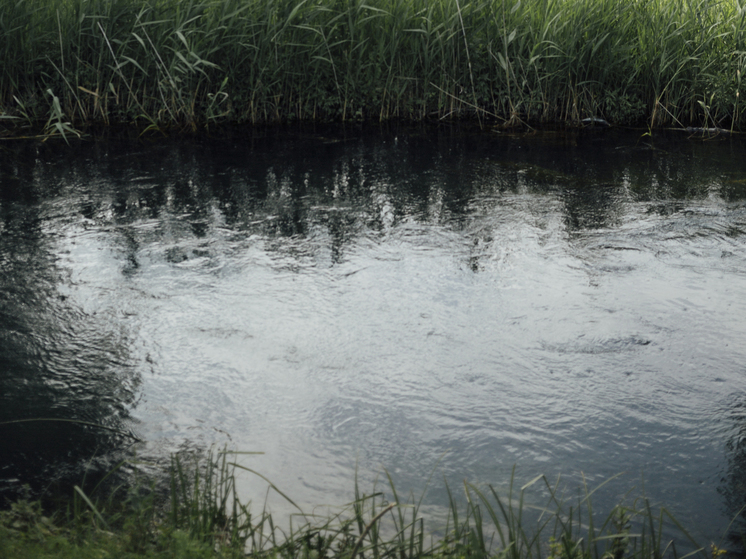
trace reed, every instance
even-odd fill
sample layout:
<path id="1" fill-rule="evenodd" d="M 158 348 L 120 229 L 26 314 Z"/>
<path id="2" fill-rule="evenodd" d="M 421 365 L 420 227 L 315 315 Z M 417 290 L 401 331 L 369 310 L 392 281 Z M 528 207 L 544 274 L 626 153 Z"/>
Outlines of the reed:
<path id="1" fill-rule="evenodd" d="M 472 118 L 500 125 L 555 123 L 575 124 L 590 116 L 618 124 L 648 126 L 716 126 L 736 131 L 745 126 L 740 86 L 746 63 L 746 7 L 738 0 L 632 0 L 622 3 L 611 0 L 0 0 L 0 122 L 7 128 L 47 123 L 47 131 L 64 135 L 91 124 L 133 123 L 143 128 L 201 128 L 226 123 L 258 123 L 301 120 L 356 120 Z"/>

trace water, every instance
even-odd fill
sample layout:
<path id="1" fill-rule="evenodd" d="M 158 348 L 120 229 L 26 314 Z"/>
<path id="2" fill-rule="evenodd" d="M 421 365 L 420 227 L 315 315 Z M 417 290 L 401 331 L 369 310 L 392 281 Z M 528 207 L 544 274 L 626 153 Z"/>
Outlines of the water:
<path id="1" fill-rule="evenodd" d="M 611 508 L 629 489 L 667 507 L 704 542 L 716 539 L 746 499 L 746 453 L 741 442 L 746 430 L 746 145 L 735 139 L 703 141 L 680 135 L 598 132 L 515 135 L 449 129 L 258 132 L 248 137 L 95 141 L 76 146 L 28 144 L 2 146 L 0 165 L 0 421 L 21 418 L 66 418 L 108 426 L 113 432 L 77 423 L 41 422 L 0 426 L 6 448 L 0 466 L 4 492 L 25 481 L 80 474 L 74 465 L 94 457 L 105 465 L 113 462 L 111 450 L 129 446 L 129 430 L 146 441 L 136 451 L 145 458 L 218 444 L 266 453 L 241 460 L 268 477 L 305 509 L 350 500 L 355 472 L 367 489 L 386 467 L 402 493 L 423 491 L 430 472 L 436 472 L 425 501 L 434 511 L 446 503 L 443 477 L 457 488 L 463 479 L 504 489 L 515 465 L 517 484 L 541 474 L 564 479 L 571 495 L 583 478 L 591 488 L 620 473 L 596 495 L 595 509 Z M 241 491 L 262 503 L 267 484 L 247 477 Z"/>

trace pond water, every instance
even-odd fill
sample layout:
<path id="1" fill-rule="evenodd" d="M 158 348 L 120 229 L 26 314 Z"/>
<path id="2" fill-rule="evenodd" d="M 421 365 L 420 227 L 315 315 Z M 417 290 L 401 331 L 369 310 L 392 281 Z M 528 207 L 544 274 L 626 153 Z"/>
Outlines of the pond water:
<path id="1" fill-rule="evenodd" d="M 608 509 L 631 490 L 667 507 L 700 538 L 714 541 L 746 499 L 746 255 L 746 144 L 736 139 L 701 140 L 678 134 L 600 131 L 519 135 L 431 128 L 407 130 L 264 131 L 240 137 L 90 141 L 73 146 L 25 143 L 0 145 L 0 421 L 34 418 L 71 419 L 133 432 L 145 441 L 137 450 L 143 458 L 225 444 L 239 450 L 265 452 L 241 461 L 265 475 L 304 508 L 349 501 L 356 472 L 364 487 L 387 469 L 401 492 L 420 493 L 435 468 L 425 502 L 434 509 L 447 503 L 443 478 L 456 487 L 464 480 L 505 488 L 515 465 L 519 485 L 539 474 L 563 478 L 572 492 L 584 477 L 591 488 L 620 473 L 595 496 L 595 509 Z M 0 491 L 9 492 L 21 483 L 77 474 L 80 460 L 104 460 L 123 439 L 115 433 L 79 423 L 44 421 L 1 426 Z M 256 502 L 264 499 L 266 485 L 254 476 L 241 489 Z"/>

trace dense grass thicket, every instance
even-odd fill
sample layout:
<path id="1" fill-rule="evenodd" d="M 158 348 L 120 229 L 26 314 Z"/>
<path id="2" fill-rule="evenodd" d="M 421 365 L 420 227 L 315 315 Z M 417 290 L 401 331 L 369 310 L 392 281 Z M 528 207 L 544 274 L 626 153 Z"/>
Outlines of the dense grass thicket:
<path id="1" fill-rule="evenodd" d="M 259 475 L 234 461 L 237 454 L 224 451 L 187 465 L 174 458 L 171 465 L 170 488 L 158 499 L 159 491 L 133 487 L 111 492 L 104 498 L 94 490 L 88 495 L 78 486 L 66 507 L 59 507 L 55 517 L 45 516 L 40 504 L 21 500 L 0 515 L 0 557 L 27 558 L 174 558 L 337 559 L 567 559 L 718 559 L 728 552 L 722 542 L 699 546 L 665 508 L 654 508 L 644 497 L 628 500 L 601 514 L 592 507 L 593 488 L 585 487 L 572 499 L 562 498 L 559 481 L 553 484 L 541 475 L 519 487 L 515 478 L 503 493 L 490 486 L 480 487 L 465 482 L 458 490 L 449 490 L 450 508 L 433 535 L 426 532 L 420 511 L 422 498 L 400 496 L 389 476 L 384 486 L 364 494 L 356 482 L 354 500 L 346 507 L 319 515 L 298 511 L 281 529 L 265 508 L 242 503 L 236 488 L 236 474 L 242 470 Z M 269 487 L 297 508 L 291 499 L 270 483 Z"/>
<path id="2" fill-rule="evenodd" d="M 466 117 L 497 124 L 574 123 L 589 117 L 605 118 L 609 123 L 652 127 L 689 125 L 742 130 L 746 125 L 740 87 L 746 61 L 746 5 L 737 0 L 331 0 L 0 0 L 0 125 L 46 124 L 47 131 L 60 133 L 91 124 L 136 123 L 139 127 L 202 127 L 220 123 L 258 123 L 309 120 L 337 121 Z"/>

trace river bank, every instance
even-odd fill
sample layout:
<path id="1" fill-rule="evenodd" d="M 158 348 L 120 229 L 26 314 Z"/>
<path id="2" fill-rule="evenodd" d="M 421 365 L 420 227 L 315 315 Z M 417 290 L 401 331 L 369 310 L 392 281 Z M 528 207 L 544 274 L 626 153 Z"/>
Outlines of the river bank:
<path id="1" fill-rule="evenodd" d="M 246 468 L 237 463 L 237 452 L 211 452 L 194 462 L 186 463 L 172 456 L 165 493 L 151 478 L 149 488 L 141 484 L 117 486 L 116 490 L 101 491 L 96 486 L 89 495 L 76 485 L 72 495 L 43 508 L 39 501 L 18 500 L 0 514 L 0 555 L 17 559 L 110 557 L 143 558 L 281 557 L 291 559 L 340 559 L 394 557 L 405 559 L 489 558 L 514 559 L 658 559 L 696 556 L 702 559 L 717 559 L 725 555 L 738 556 L 741 541 L 731 533 L 721 541 L 699 545 L 665 507 L 652 505 L 644 496 L 628 498 L 605 513 L 593 510 L 592 496 L 597 488 L 584 487 L 576 498 L 565 499 L 563 484 L 540 475 L 519 487 L 514 478 L 506 495 L 491 486 L 481 487 L 465 482 L 462 488 L 448 489 L 450 508 L 444 523 L 432 533 L 425 529 L 425 520 L 421 511 L 422 497 L 400 496 L 387 472 L 387 482 L 366 494 L 355 480 L 355 499 L 350 504 L 326 515 L 298 510 L 288 526 L 281 528 L 265 505 L 260 511 L 243 502 L 236 489 L 236 474 Z M 545 505 L 537 510 L 525 502 L 529 492 L 543 494 Z M 290 497 L 265 478 L 269 488 L 297 507 Z"/>
<path id="2" fill-rule="evenodd" d="M 583 119 L 598 118 L 614 125 L 698 127 L 740 131 L 745 121 L 740 86 L 746 60 L 746 17 L 738 2 L 636 0 L 622 4 L 608 0 L 473 1 L 451 0 L 204 0 L 181 2 L 168 0 L 0 0 L 3 42 L 0 46 L 0 123 L 6 134 L 23 135 L 24 127 L 41 127 L 49 134 L 74 134 L 86 126 L 123 124 L 147 130 L 192 130 L 228 124 L 307 121 L 354 121 L 468 119 L 499 127 L 524 127 L 547 123 L 577 126 Z"/>

